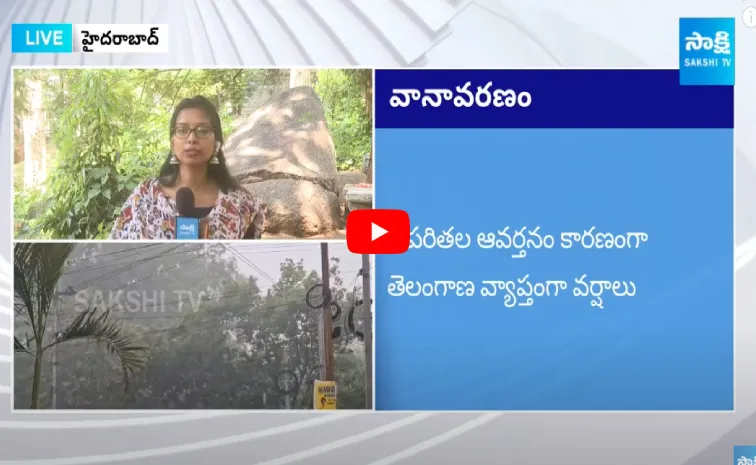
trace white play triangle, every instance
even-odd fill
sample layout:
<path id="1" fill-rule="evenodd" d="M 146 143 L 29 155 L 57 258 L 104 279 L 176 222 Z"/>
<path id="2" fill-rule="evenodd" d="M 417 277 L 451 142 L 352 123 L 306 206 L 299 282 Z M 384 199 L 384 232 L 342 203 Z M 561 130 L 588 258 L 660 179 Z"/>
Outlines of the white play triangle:
<path id="1" fill-rule="evenodd" d="M 388 233 L 389 232 L 385 229 L 379 226 L 372 222 L 371 227 L 371 241 L 374 241 L 379 238 Z"/>

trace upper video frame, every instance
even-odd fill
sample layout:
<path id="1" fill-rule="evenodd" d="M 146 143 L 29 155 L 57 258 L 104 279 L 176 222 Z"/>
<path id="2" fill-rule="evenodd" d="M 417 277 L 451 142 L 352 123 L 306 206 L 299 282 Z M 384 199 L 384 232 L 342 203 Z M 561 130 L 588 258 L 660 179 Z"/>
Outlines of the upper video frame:
<path id="1" fill-rule="evenodd" d="M 13 69 L 14 97 L 14 238 L 20 240 L 315 239 L 343 239 L 345 218 L 349 210 L 372 207 L 372 106 L 373 72 L 367 69 L 63 69 Z"/>

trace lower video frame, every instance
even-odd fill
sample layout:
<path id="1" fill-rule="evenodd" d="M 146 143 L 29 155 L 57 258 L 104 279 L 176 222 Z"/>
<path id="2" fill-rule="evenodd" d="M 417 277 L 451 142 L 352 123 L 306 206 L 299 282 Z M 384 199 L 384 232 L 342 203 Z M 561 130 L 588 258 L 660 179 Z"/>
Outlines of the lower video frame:
<path id="1" fill-rule="evenodd" d="M 15 315 L 14 328 L 14 410 L 59 409 L 257 409 L 348 410 L 372 408 L 372 320 L 364 302 L 369 297 L 369 257 L 350 253 L 343 242 L 229 243 L 45 243 L 17 242 L 14 246 Z"/>

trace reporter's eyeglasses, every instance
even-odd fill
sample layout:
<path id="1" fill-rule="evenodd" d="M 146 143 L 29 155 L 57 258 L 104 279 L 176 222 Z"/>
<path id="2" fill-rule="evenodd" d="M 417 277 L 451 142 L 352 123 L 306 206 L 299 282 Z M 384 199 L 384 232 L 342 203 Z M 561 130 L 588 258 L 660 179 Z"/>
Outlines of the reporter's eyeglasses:
<path id="1" fill-rule="evenodd" d="M 213 135 L 214 131 L 212 127 L 202 126 L 192 129 L 188 127 L 184 126 L 179 126 L 174 129 L 173 134 L 177 137 L 181 139 L 185 139 L 189 137 L 192 132 L 200 139 L 206 139 Z"/>

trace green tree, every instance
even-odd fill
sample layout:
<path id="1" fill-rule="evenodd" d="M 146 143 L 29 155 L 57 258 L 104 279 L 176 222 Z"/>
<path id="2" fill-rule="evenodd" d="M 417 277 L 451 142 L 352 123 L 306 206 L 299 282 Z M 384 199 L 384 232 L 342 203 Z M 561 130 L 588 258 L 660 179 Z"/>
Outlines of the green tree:
<path id="1" fill-rule="evenodd" d="M 101 312 L 94 308 L 85 309 L 70 322 L 62 331 L 48 335 L 47 326 L 52 303 L 56 300 L 58 281 L 74 245 L 57 243 L 48 244 L 32 243 L 16 243 L 14 250 L 14 288 L 16 317 L 25 323 L 32 335 L 24 340 L 14 337 L 14 352 L 18 354 L 26 354 L 34 357 L 30 407 L 36 410 L 39 406 L 39 393 L 44 353 L 57 345 L 76 340 L 89 339 L 105 345 L 109 351 L 119 359 L 123 373 L 124 386 L 128 386 L 129 376 L 146 361 L 147 348 L 133 345 L 131 340 L 122 334 L 119 327 L 110 321 L 108 311 Z"/>
<path id="2" fill-rule="evenodd" d="M 365 114 L 372 130 L 373 112 L 373 71 L 370 69 L 346 69 L 344 72 L 353 85 L 359 89 L 364 105 Z M 371 143 L 369 162 L 367 168 L 367 182 L 372 184 L 373 164 L 373 153 L 374 149 Z"/>
<path id="3" fill-rule="evenodd" d="M 372 70 L 354 70 L 326 69 L 317 71 L 317 81 L 314 88 L 323 102 L 329 127 L 337 153 L 337 165 L 340 170 L 361 170 L 363 156 L 372 152 Z"/>
<path id="4" fill-rule="evenodd" d="M 141 388 L 130 406 L 136 408 L 275 408 L 284 400 L 275 388 L 276 375 L 283 370 L 294 371 L 299 381 L 294 397 L 295 408 L 312 408 L 312 385 L 319 367 L 317 310 L 311 309 L 304 304 L 306 291 L 320 281 L 316 272 L 306 270 L 301 262 L 286 260 L 281 265 L 281 277 L 267 289 L 258 285 L 256 279 L 240 279 L 223 283 L 222 299 L 208 301 L 199 313 L 190 314 L 174 329 L 160 331 L 155 345 L 172 348 L 155 355 L 141 375 Z M 342 408 L 364 408 L 364 363 L 352 354 L 352 348 L 337 343 L 337 381 L 344 382 L 341 392 Z M 338 276 L 338 265 L 335 260 L 333 272 Z M 343 296 L 347 293 L 340 289 L 338 295 Z M 181 374 L 181 382 L 177 381 L 177 373 Z"/>
<path id="5" fill-rule="evenodd" d="M 232 121 L 240 115 L 250 81 L 266 79 L 264 70 L 88 70 L 73 69 L 36 71 L 34 78 L 43 83 L 48 119 L 53 122 L 52 139 L 56 149 L 56 158 L 46 184 L 37 190 L 16 192 L 16 233 L 18 237 L 91 239 L 106 237 L 122 204 L 138 182 L 155 175 L 169 148 L 168 119 L 175 106 L 182 98 L 202 94 L 214 101 L 221 112 L 226 134 L 232 130 Z M 23 103 L 24 93 L 19 84 L 15 96 Z M 18 83 L 29 77 L 19 74 L 14 82 Z M 22 105 L 17 114 L 21 116 L 26 109 Z"/>

